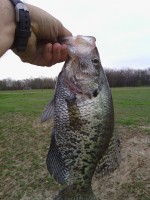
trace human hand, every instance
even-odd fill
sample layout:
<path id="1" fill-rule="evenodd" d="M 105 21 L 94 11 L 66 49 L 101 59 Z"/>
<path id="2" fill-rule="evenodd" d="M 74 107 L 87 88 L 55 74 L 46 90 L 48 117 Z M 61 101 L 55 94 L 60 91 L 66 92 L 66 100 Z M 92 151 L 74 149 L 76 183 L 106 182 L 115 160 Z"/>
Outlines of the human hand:
<path id="1" fill-rule="evenodd" d="M 66 29 L 62 24 L 62 23 L 52 16 L 46 12 L 39 8 L 28 4 L 26 4 L 27 8 L 28 8 L 31 20 L 31 37 L 29 37 L 28 44 L 26 50 L 22 52 L 15 50 L 17 49 L 12 49 L 16 55 L 17 54 L 20 57 L 23 62 L 27 62 L 31 64 L 42 66 L 50 66 L 55 64 L 66 60 L 68 56 L 67 50 L 67 46 L 64 44 L 61 45 L 58 40 L 63 37 L 70 36 L 72 35 L 71 32 Z"/>

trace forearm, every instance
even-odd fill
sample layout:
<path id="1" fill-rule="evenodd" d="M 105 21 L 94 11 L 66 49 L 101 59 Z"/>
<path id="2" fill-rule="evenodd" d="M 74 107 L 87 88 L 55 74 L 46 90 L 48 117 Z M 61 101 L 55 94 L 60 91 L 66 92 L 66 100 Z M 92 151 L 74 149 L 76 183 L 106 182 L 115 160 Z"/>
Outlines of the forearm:
<path id="1" fill-rule="evenodd" d="M 13 44 L 15 31 L 16 26 L 15 19 L 15 13 L 14 9 L 9 0 L 0 0 L 0 58 L 9 48 L 10 50 L 11 45 Z"/>

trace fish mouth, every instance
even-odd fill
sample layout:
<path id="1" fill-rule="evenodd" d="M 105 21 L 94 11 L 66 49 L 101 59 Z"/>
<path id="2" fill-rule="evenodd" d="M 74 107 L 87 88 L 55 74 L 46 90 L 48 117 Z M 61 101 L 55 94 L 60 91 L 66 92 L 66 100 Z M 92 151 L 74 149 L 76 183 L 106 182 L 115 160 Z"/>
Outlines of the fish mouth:
<path id="1" fill-rule="evenodd" d="M 71 79 L 67 78 L 69 77 L 65 77 L 65 82 L 69 87 L 72 92 L 79 94 L 84 94 L 84 91 L 82 90 L 80 85 L 75 81 L 75 76 L 73 81 L 73 79 Z"/>
<path id="2" fill-rule="evenodd" d="M 83 95 L 89 98 L 90 99 L 93 97 L 97 97 L 97 96 L 99 93 L 98 89 L 95 89 L 92 93 L 87 91 L 84 91 L 81 87 L 76 80 L 76 77 L 75 76 L 71 79 L 67 77 L 65 77 L 65 82 L 69 87 L 69 88 L 73 93 Z"/>

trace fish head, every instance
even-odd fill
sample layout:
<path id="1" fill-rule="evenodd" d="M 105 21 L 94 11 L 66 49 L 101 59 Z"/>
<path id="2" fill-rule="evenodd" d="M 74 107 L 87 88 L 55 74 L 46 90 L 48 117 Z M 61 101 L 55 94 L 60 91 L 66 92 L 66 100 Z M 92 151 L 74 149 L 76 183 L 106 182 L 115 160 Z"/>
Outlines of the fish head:
<path id="1" fill-rule="evenodd" d="M 68 45 L 68 53 L 70 57 L 66 63 L 65 66 L 65 80 L 66 84 L 68 84 L 70 88 L 73 92 L 78 94 L 83 95 L 83 94 L 89 98 L 92 98 L 93 96 L 97 96 L 100 90 L 100 74 L 101 68 L 102 68 L 98 51 L 95 44 L 95 38 L 90 36 L 78 36 L 76 37 L 71 37 L 66 40 L 66 44 Z"/>

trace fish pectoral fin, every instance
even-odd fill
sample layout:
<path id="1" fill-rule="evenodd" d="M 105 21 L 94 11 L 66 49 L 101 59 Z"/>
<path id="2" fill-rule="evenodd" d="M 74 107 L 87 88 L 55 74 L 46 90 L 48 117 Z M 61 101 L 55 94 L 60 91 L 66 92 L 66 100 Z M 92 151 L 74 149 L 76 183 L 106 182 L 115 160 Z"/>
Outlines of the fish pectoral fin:
<path id="1" fill-rule="evenodd" d="M 41 116 L 41 123 L 45 122 L 46 121 L 51 118 L 53 118 L 54 114 L 55 104 L 55 100 L 53 97 L 52 101 L 49 102 L 45 108 Z"/>
<path id="2" fill-rule="evenodd" d="M 113 137 L 112 137 L 107 150 L 102 158 L 99 162 L 96 169 L 95 173 L 95 177 L 98 178 L 102 177 L 109 173 L 110 172 L 114 171 L 120 164 L 121 160 L 121 155 L 120 148 L 121 150 L 120 143 L 120 142 L 117 131 L 115 129 L 114 133 Z"/>
<path id="3" fill-rule="evenodd" d="M 68 170 L 62 158 L 62 157 L 55 140 L 54 135 L 52 135 L 51 145 L 50 146 L 46 161 L 47 164 L 47 168 L 50 173 L 55 180 L 59 183 L 61 184 L 65 183 L 68 177 Z"/>

